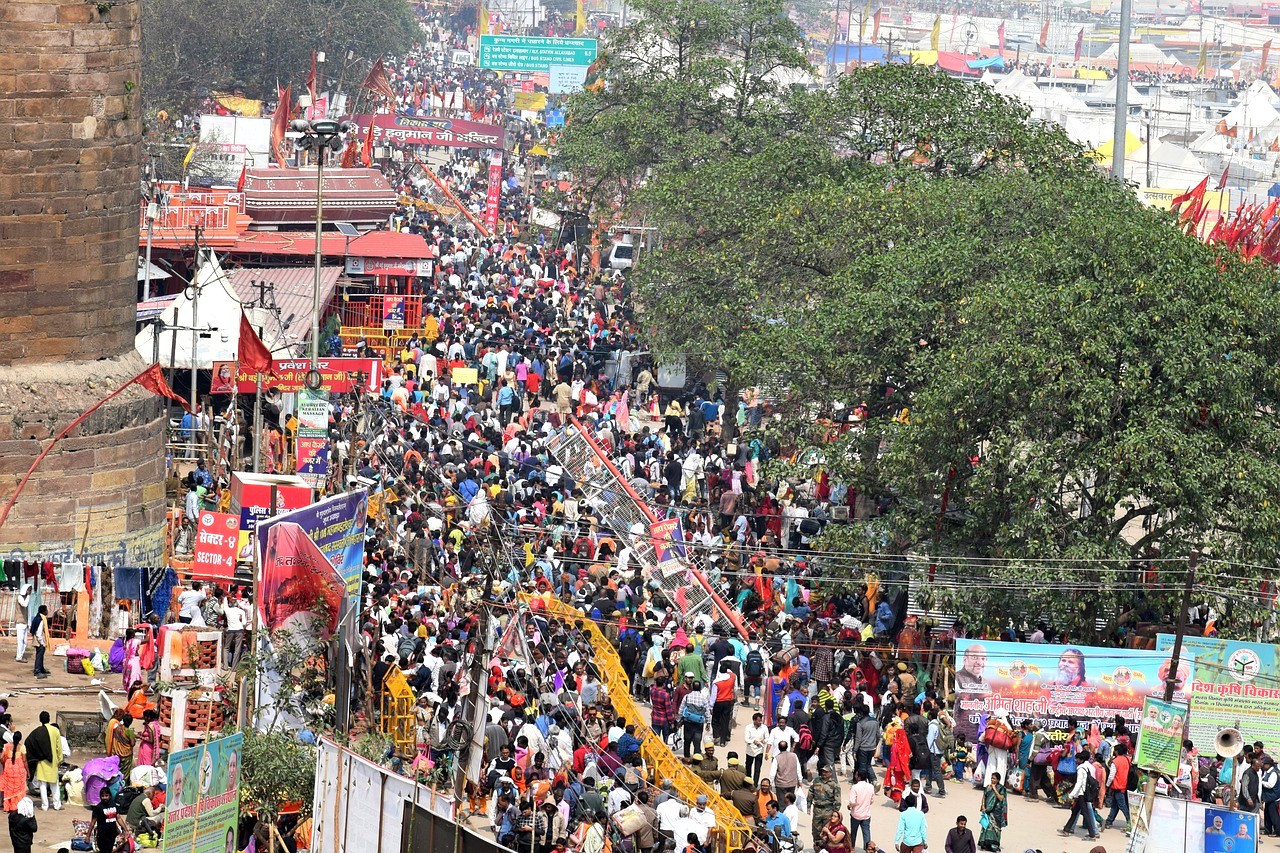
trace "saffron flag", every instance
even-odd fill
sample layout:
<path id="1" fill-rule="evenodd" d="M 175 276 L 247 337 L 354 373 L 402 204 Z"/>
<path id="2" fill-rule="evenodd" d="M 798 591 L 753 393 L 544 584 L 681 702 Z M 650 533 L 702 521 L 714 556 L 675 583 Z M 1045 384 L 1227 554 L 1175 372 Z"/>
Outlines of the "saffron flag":
<path id="1" fill-rule="evenodd" d="M 242 167 L 242 172 L 237 183 L 237 192 L 243 193 L 247 174 L 247 164 Z"/>
<path id="2" fill-rule="evenodd" d="M 1050 21 L 1045 20 L 1042 27 L 1039 40 L 1039 45 L 1042 47 L 1048 47 Z"/>
<path id="3" fill-rule="evenodd" d="M 1184 193 L 1177 196 L 1172 200 L 1171 207 L 1174 213 L 1178 213 L 1180 206 L 1188 201 L 1194 200 L 1202 198 L 1207 189 L 1208 181 L 1208 177 L 1206 177 L 1193 188 Z"/>
<path id="4" fill-rule="evenodd" d="M 1079 63 L 1082 57 L 1084 28 L 1081 28 L 1078 32 L 1074 50 L 1074 62 Z"/>
<path id="5" fill-rule="evenodd" d="M 1261 56 L 1258 75 L 1262 76 L 1265 72 L 1268 62 L 1272 41 L 1268 40 L 1262 45 Z"/>
<path id="6" fill-rule="evenodd" d="M 937 15 L 930 33 L 930 49 L 934 51 L 939 51 L 941 16 Z"/>
<path id="7" fill-rule="evenodd" d="M 870 2 L 868 2 L 864 11 L 864 14 L 860 20 L 859 35 L 859 42 L 863 41 L 865 37 L 865 29 L 872 16 Z M 837 33 L 839 30 L 839 19 L 837 19 Z"/>
<path id="8" fill-rule="evenodd" d="M 998 49 L 1002 55 L 1005 51 L 1006 39 L 1006 27 L 1003 21 L 999 26 L 997 31 L 998 43 Z"/>
<path id="9" fill-rule="evenodd" d="M 270 352 L 251 325 L 245 313 L 242 310 L 240 320 L 238 354 L 238 360 L 241 367 L 252 373 L 272 373 L 272 358 Z"/>
<path id="10" fill-rule="evenodd" d="M 167 382 L 159 364 L 154 364 L 134 378 L 133 382 L 157 395 L 178 402 L 187 412 L 194 412 L 185 398 L 173 391 Z"/>
<path id="11" fill-rule="evenodd" d="M 183 171 L 186 171 L 194 156 L 197 147 L 196 143 L 192 143 L 183 159 L 182 165 Z"/>
<path id="12" fill-rule="evenodd" d="M 487 35 L 491 34 L 489 22 L 488 12 L 482 3 L 478 9 L 478 26 L 480 35 Z"/>
<path id="13" fill-rule="evenodd" d="M 365 137 L 360 155 L 360 162 L 364 167 L 369 168 L 372 166 L 373 152 L 373 144 L 375 131 L 374 124 L 371 122 Z"/>
<path id="14" fill-rule="evenodd" d="M 881 8 L 876 11 L 873 16 L 873 27 L 871 39 L 873 43 L 877 41 L 882 18 L 883 9 Z"/>
<path id="15" fill-rule="evenodd" d="M 1226 188 L 1229 176 L 1229 164 L 1225 167 L 1216 189 L 1220 191 Z"/>
<path id="16" fill-rule="evenodd" d="M 1207 43 L 1201 42 L 1200 49 L 1198 57 L 1196 74 L 1199 78 L 1206 76 L 1207 70 Z"/>
<path id="17" fill-rule="evenodd" d="M 380 57 L 374 63 L 361 86 L 394 102 L 396 98 L 396 92 L 391 84 Z"/>
<path id="18" fill-rule="evenodd" d="M 586 31 L 587 25 L 587 20 L 583 0 L 577 0 L 575 16 L 575 26 L 574 35 L 580 35 Z"/>
<path id="19" fill-rule="evenodd" d="M 285 165 L 285 161 L 282 148 L 289 122 L 292 101 L 291 94 L 291 86 L 287 86 L 282 90 L 278 90 L 278 103 L 272 119 L 271 132 L 271 149 L 273 157 L 282 169 Z"/>

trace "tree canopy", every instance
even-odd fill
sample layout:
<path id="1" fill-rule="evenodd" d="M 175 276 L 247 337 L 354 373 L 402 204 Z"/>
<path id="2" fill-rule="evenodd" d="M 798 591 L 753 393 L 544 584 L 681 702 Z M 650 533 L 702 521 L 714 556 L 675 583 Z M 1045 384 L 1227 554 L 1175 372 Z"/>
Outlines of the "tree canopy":
<path id="1" fill-rule="evenodd" d="M 313 50 L 326 51 L 329 62 L 324 70 L 336 81 L 349 50 L 360 60 L 406 52 L 421 33 L 407 0 L 225 0 L 218 5 L 216 16 L 211 16 L 209 4 L 195 0 L 143 0 L 143 96 L 146 109 L 184 109 L 194 105 L 204 89 L 243 89 L 249 97 L 274 100 L 276 81 L 301 83 L 309 72 Z M 347 85 L 359 85 L 358 71 L 352 70 Z"/>
<path id="2" fill-rule="evenodd" d="M 1276 546 L 1280 335 L 1270 320 L 1280 303 L 1274 266 L 1240 260 L 1179 233 L 1167 214 L 1143 207 L 1128 188 L 1104 175 L 1057 126 L 1031 123 L 1025 108 L 991 91 L 918 66 L 881 66 L 860 69 L 830 91 L 778 91 L 766 109 L 768 132 L 760 135 L 720 108 L 721 126 L 691 146 L 644 151 L 646 179 L 632 201 L 662 233 L 662 247 L 637 274 L 637 299 L 656 351 L 685 352 L 730 374 L 739 386 L 764 385 L 779 399 L 774 431 L 785 445 L 893 505 L 891 513 L 845 547 L 968 559 L 1002 558 L 1002 569 L 1044 593 L 1020 599 L 978 584 L 934 590 L 933 601 L 969 615 L 1056 612 L 1066 622 L 1091 623 L 1096 600 L 1056 591 L 1040 560 L 1093 560 L 1090 577 L 1117 590 L 1116 602 L 1160 608 L 1181 575 L 1150 589 L 1134 581 L 1136 569 L 1159 556 L 1184 558 L 1196 547 L 1241 563 L 1269 563 Z M 837 406 L 865 406 L 863 424 L 832 442 L 822 421 Z M 1256 593 L 1253 571 L 1236 570 L 1229 582 Z M 586 102 L 601 115 L 609 88 Z"/>

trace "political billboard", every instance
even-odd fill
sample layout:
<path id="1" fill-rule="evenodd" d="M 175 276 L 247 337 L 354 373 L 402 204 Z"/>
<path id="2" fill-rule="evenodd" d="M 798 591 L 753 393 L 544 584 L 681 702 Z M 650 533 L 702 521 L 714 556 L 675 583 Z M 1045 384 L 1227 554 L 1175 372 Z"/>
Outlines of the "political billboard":
<path id="1" fill-rule="evenodd" d="M 286 522 L 297 525 L 324 555 L 343 580 L 348 596 L 354 601 L 358 595 L 361 575 L 364 563 L 364 549 L 368 507 L 367 490 L 359 489 L 321 500 L 306 507 L 259 522 L 258 542 L 260 565 L 265 567 L 269 532 L 273 526 Z"/>
<path id="2" fill-rule="evenodd" d="M 239 780 L 243 754 L 243 734 L 236 734 L 170 754 L 167 767 L 168 786 L 165 805 L 162 853 L 224 853 L 235 848 L 236 834 L 239 817 Z"/>
<path id="3" fill-rule="evenodd" d="M 1015 725 L 1028 717 L 1044 727 L 1052 740 L 1064 740 L 1069 718 L 1074 718 L 1082 728 L 1096 722 L 1100 729 L 1111 724 L 1117 714 L 1136 727 L 1147 697 L 1162 698 L 1169 662 L 1167 653 L 1110 648 L 957 639 L 956 644 L 956 679 L 957 731 L 975 739 L 981 716 L 1002 708 L 1006 709 Z M 1178 670 L 1179 685 L 1187 683 L 1193 670 L 1189 659 L 1181 663 Z M 1182 699 L 1182 689 L 1177 690 L 1174 699 Z"/>
<path id="4" fill-rule="evenodd" d="M 1134 762 L 1137 767 L 1171 776 L 1177 776 L 1184 736 L 1184 729 L 1188 710 L 1185 705 L 1178 705 L 1149 697 L 1145 700 L 1139 730 L 1138 746 Z"/>
<path id="5" fill-rule="evenodd" d="M 1187 736 L 1204 752 L 1214 741 L 1222 728 L 1239 728 L 1246 742 L 1262 741 L 1269 752 L 1280 748 L 1280 716 L 1276 710 L 1280 695 L 1280 646 L 1202 637 L 1183 637 L 1182 656 L 1195 660 L 1195 678 L 1189 684 L 1188 697 L 1190 712 Z M 1158 634 L 1156 648 L 1167 654 L 1176 638 L 1171 634 Z"/>

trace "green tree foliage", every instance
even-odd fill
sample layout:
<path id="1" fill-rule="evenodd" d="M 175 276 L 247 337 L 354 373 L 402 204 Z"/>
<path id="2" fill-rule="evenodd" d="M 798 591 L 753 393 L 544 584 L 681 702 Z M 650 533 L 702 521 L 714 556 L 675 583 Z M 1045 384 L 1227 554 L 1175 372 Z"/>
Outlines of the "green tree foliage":
<path id="1" fill-rule="evenodd" d="M 303 818 L 311 813 L 315 786 L 316 754 L 314 748 L 300 742 L 294 733 L 281 729 L 261 733 L 251 727 L 240 729 L 244 735 L 242 768 L 240 780 L 241 810 L 256 812 L 263 821 L 274 822 L 283 804 L 300 801 Z"/>
<path id="2" fill-rule="evenodd" d="M 1280 305 L 1274 267 L 1228 257 L 1176 231 L 1166 214 L 1144 208 L 1127 188 L 1106 178 L 1057 127 L 1029 123 L 1026 110 L 983 87 L 962 84 L 927 68 L 890 66 L 860 70 L 832 92 L 796 93 L 779 102 L 767 141 L 671 167 L 681 151 L 664 152 L 640 194 L 650 223 L 662 228 L 663 247 L 639 273 L 638 298 L 658 350 L 697 353 L 744 384 L 764 384 L 781 397 L 779 437 L 871 494 L 891 496 L 895 509 L 858 548 L 965 559 L 954 583 L 931 590 L 936 604 L 976 616 L 1052 613 L 1066 624 L 1088 624 L 1120 605 L 1167 615 L 1181 569 L 1161 571 L 1155 588 L 1142 588 L 1137 569 L 1155 557 L 1183 557 L 1204 544 L 1220 558 L 1268 564 L 1276 548 L 1280 334 L 1270 320 Z M 867 406 L 866 427 L 824 443 L 819 419 L 833 403 Z M 1211 565 L 1209 586 L 1257 587 L 1247 570 L 1220 577 Z M 1097 596 L 1081 596 L 1063 577 L 1115 590 L 1101 613 Z M 1060 558 L 1100 560 L 1084 574 L 1043 567 Z M 972 569 L 973 558 L 1009 559 L 998 572 Z M 1016 596 L 984 583 L 1034 587 L 1040 594 Z"/>
<path id="3" fill-rule="evenodd" d="M 250 97 L 274 100 L 276 83 L 302 85 L 309 74 L 312 50 L 324 50 L 329 61 L 323 69 L 335 83 L 348 51 L 366 59 L 405 52 L 421 34 L 408 0 L 222 0 L 215 9 L 201 0 L 143 0 L 143 95 L 149 115 L 159 109 L 178 110 L 192 107 L 206 88 L 228 90 L 239 86 Z M 347 86 L 360 84 L 354 71 L 348 73 Z"/>

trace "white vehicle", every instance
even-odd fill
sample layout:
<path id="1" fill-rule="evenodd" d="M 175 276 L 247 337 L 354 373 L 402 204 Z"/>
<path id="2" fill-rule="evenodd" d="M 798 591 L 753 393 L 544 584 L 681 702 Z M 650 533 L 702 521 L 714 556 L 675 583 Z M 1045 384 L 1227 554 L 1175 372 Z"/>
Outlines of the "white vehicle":
<path id="1" fill-rule="evenodd" d="M 634 237 L 629 234 L 623 234 L 612 246 L 608 255 L 608 264 L 611 269 L 618 270 L 630 269 L 634 265 L 636 247 Z"/>

